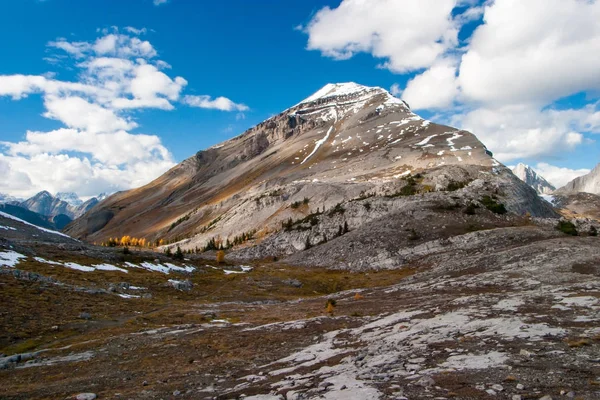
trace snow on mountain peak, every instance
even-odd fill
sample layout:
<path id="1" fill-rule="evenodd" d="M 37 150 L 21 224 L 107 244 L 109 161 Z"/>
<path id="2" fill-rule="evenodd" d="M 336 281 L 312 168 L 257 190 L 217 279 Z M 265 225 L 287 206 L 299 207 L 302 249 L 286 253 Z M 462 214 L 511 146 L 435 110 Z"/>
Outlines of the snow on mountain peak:
<path id="1" fill-rule="evenodd" d="M 332 97 L 337 96 L 341 96 L 364 92 L 379 91 L 388 93 L 385 90 L 379 87 L 370 87 L 362 85 L 352 82 L 347 82 L 345 83 L 331 83 L 327 84 L 322 88 L 307 98 L 303 100 L 300 104 L 307 103 L 315 101 L 319 99 Z"/>
<path id="2" fill-rule="evenodd" d="M 76 193 L 70 192 L 58 192 L 55 197 L 63 201 L 64 201 L 73 206 L 78 206 L 82 204 L 83 202 L 78 196 Z"/>
<path id="3" fill-rule="evenodd" d="M 553 192 L 556 188 L 545 179 L 534 171 L 532 168 L 525 164 L 519 163 L 512 171 L 516 176 L 534 189 L 540 194 L 549 194 Z"/>

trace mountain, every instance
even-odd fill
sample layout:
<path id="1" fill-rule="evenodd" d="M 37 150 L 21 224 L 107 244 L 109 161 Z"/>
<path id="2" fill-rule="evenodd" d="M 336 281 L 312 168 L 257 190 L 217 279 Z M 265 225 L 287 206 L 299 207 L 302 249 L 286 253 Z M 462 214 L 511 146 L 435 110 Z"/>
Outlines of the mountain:
<path id="1" fill-rule="evenodd" d="M 517 177 L 530 186 L 539 194 L 549 194 L 553 192 L 556 188 L 533 170 L 531 167 L 520 162 L 512 171 Z"/>
<path id="2" fill-rule="evenodd" d="M 23 200 L 20 199 L 6 194 L 0 193 L 0 204 L 11 203 L 17 203 Z"/>
<path id="3" fill-rule="evenodd" d="M 559 193 L 564 193 L 583 192 L 595 194 L 600 195 L 600 162 L 591 172 L 583 176 L 576 178 L 558 190 Z"/>
<path id="4" fill-rule="evenodd" d="M 436 223 L 442 220 L 438 214 L 445 207 L 460 211 L 446 215 L 468 230 L 468 224 L 460 210 L 473 202 L 484 208 L 499 200 L 511 213 L 539 216 L 555 215 L 551 208 L 537 197 L 535 192 L 494 159 L 484 145 L 470 132 L 432 123 L 413 113 L 406 103 L 381 88 L 345 83 L 327 85 L 309 98 L 248 130 L 241 135 L 202 151 L 184 161 L 144 187 L 114 194 L 64 229 L 71 236 L 99 242 L 111 237 L 126 235 L 177 242 L 185 249 L 202 248 L 219 241 L 241 243 L 252 237 L 260 255 L 291 254 L 311 245 L 335 237 L 345 224 L 349 230 L 368 229 L 368 224 L 377 224 L 372 233 L 384 226 L 391 239 L 397 237 L 396 229 L 426 229 L 426 223 L 420 226 L 415 216 Z"/>
<path id="5" fill-rule="evenodd" d="M 48 191 L 41 191 L 32 197 L 19 204 L 24 208 L 42 215 L 52 217 L 61 214 L 67 215 L 72 218 L 73 214 L 68 203 L 53 196 Z"/>
<path id="6" fill-rule="evenodd" d="M 58 192 L 55 197 L 59 199 L 68 203 L 69 205 L 77 207 L 84 203 L 83 202 L 79 197 L 78 197 L 76 193 L 70 192 Z"/>
<path id="7" fill-rule="evenodd" d="M 57 229 L 53 222 L 49 221 L 47 217 L 35 212 L 29 210 L 23 207 L 18 206 L 9 204 L 0 204 L 0 211 L 18 218 L 36 226 L 48 229 Z"/>
<path id="8" fill-rule="evenodd" d="M 81 216 L 107 197 L 107 193 L 103 193 L 96 197 L 93 197 L 84 202 L 75 193 L 69 192 L 60 192 L 53 196 L 48 191 L 41 191 L 34 196 L 17 204 L 22 207 L 51 219 L 60 215 L 59 221 L 59 225 L 64 226 L 72 220 Z M 67 223 L 66 217 L 70 220 Z"/>

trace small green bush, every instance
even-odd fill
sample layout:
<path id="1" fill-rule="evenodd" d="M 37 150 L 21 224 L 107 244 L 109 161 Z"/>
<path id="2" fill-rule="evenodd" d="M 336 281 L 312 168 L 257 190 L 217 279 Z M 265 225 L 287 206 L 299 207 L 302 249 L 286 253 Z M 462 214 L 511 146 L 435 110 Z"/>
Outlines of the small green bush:
<path id="1" fill-rule="evenodd" d="M 332 217 L 336 214 L 344 214 L 345 210 L 341 203 L 337 203 L 334 208 L 328 212 L 328 216 L 331 217 Z"/>
<path id="2" fill-rule="evenodd" d="M 446 191 L 455 191 L 464 188 L 466 185 L 467 187 L 467 182 L 454 181 L 450 181 L 446 189 Z"/>
<path id="3" fill-rule="evenodd" d="M 499 214 L 505 214 L 508 212 L 503 204 L 499 203 L 491 197 L 486 195 L 481 198 L 480 201 L 486 208 L 494 213 Z"/>
<path id="4" fill-rule="evenodd" d="M 598 234 L 597 230 L 595 226 L 591 226 L 588 233 L 590 237 L 591 236 L 598 236 Z"/>
<path id="5" fill-rule="evenodd" d="M 470 203 L 465 207 L 464 212 L 467 215 L 475 215 L 476 213 L 475 211 L 477 207 L 478 206 L 474 203 Z"/>
<path id="6" fill-rule="evenodd" d="M 566 234 L 574 236 L 577 236 L 578 234 L 577 230 L 575 225 L 569 221 L 559 221 L 556 227 L 556 229 Z"/>

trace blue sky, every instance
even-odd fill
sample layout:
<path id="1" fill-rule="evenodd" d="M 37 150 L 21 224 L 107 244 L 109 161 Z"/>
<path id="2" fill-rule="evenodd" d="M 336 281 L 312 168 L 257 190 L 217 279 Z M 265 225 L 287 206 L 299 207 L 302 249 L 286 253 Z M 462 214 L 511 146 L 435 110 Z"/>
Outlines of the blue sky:
<path id="1" fill-rule="evenodd" d="M 3 55 L 0 72 L 0 172 L 8 178 L 0 183 L 0 192 L 26 197 L 39 190 L 74 191 L 82 196 L 140 186 L 197 151 L 229 138 L 296 103 L 330 82 L 354 81 L 366 85 L 383 87 L 408 101 L 416 112 L 431 120 L 472 130 L 507 166 L 526 161 L 558 186 L 598 163 L 600 122 L 598 107 L 600 61 L 589 55 L 598 50 L 600 5 L 596 1 L 585 3 L 569 0 L 530 1 L 502 0 L 485 3 L 473 0 L 347 0 L 323 1 L 303 0 L 251 2 L 241 0 L 217 2 L 170 0 L 157 5 L 155 0 L 119 1 L 21 0 L 0 2 L 0 49 Z M 100 74 L 110 61 L 110 77 Z M 84 89 L 64 85 L 76 83 L 87 85 Z M 565 27 L 578 26 L 576 33 Z M 114 37 L 117 42 L 99 41 Z"/>

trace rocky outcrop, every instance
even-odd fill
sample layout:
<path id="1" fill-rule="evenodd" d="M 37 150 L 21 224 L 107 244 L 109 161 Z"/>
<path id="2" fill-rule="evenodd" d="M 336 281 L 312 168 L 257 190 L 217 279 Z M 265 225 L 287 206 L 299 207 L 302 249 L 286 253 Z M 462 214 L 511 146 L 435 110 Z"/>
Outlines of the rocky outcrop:
<path id="1" fill-rule="evenodd" d="M 74 193 L 58 193 L 55 197 L 46 191 L 41 191 L 34 196 L 16 205 L 51 219 L 60 215 L 62 215 L 61 219 L 64 223 L 64 216 L 72 220 L 81 216 L 98 204 L 102 199 L 106 198 L 106 194 L 102 194 L 98 197 L 93 197 L 84 202 Z"/>
<path id="2" fill-rule="evenodd" d="M 538 174 L 530 167 L 520 162 L 512 171 L 516 176 L 528 185 L 532 187 L 538 194 L 551 194 L 556 188 L 546 180 L 542 176 Z"/>
<path id="3" fill-rule="evenodd" d="M 591 172 L 583 176 L 576 178 L 558 190 L 558 193 L 564 193 L 585 192 L 595 194 L 600 194 L 600 164 L 598 164 Z"/>

